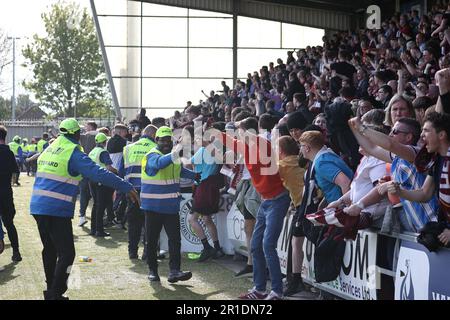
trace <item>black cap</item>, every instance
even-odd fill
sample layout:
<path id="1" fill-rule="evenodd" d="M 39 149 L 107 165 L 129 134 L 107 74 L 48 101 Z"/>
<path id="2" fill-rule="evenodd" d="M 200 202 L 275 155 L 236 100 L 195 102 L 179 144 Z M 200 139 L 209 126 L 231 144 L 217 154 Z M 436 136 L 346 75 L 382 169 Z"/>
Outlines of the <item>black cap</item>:
<path id="1" fill-rule="evenodd" d="M 289 114 L 287 121 L 287 125 L 289 130 L 294 129 L 299 129 L 304 130 L 308 123 L 305 118 L 299 111 Z"/>

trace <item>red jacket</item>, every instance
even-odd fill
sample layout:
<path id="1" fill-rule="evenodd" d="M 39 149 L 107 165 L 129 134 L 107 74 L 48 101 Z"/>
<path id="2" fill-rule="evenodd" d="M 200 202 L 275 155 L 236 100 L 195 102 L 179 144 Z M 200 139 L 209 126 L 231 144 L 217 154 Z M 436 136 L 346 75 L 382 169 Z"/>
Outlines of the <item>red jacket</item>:
<path id="1" fill-rule="evenodd" d="M 237 153 L 243 154 L 244 156 L 246 166 L 251 176 L 252 182 L 257 192 L 261 195 L 263 199 L 270 199 L 279 195 L 285 191 L 275 161 L 274 157 L 272 157 L 271 143 L 262 137 L 257 136 L 253 136 L 254 138 L 250 143 L 250 145 L 241 141 L 228 136 L 224 133 L 222 133 L 222 143 Z M 266 168 L 270 168 L 272 163 L 273 168 L 269 169 L 263 169 Z"/>

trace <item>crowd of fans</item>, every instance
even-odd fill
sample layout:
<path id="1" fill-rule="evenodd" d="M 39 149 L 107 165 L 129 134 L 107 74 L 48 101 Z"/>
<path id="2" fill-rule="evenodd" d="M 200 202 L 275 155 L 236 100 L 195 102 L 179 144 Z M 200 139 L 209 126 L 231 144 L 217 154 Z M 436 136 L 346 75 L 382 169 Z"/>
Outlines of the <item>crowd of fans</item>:
<path id="1" fill-rule="evenodd" d="M 435 5 L 430 12 L 421 16 L 415 10 L 396 15 L 382 22 L 380 30 L 360 30 L 356 32 L 340 32 L 323 38 L 323 45 L 288 52 L 286 61 L 280 58 L 257 71 L 250 73 L 244 81 L 238 80 L 231 88 L 222 80 L 222 90 L 212 91 L 196 106 L 189 101 L 182 112 L 177 111 L 170 119 L 156 118 L 151 122 L 157 126 L 168 125 L 174 129 L 184 129 L 194 140 L 194 122 L 213 123 L 215 128 L 257 130 L 264 139 L 280 145 L 279 163 L 280 175 L 289 168 L 300 174 L 281 178 L 292 199 L 291 209 L 296 212 L 292 232 L 292 253 L 289 267 L 288 286 L 284 293 L 290 295 L 304 289 L 301 279 L 302 247 L 304 236 L 317 241 L 314 229 L 305 217 L 322 209 L 322 215 L 333 214 L 344 223 L 343 238 L 354 238 L 356 230 L 369 227 L 380 228 L 382 232 L 409 232 L 418 233 L 428 230 L 431 222 L 440 225 L 433 241 L 423 243 L 430 248 L 450 244 L 450 235 L 446 191 L 450 187 L 443 183 L 441 175 L 448 174 L 445 159 L 448 147 L 450 100 L 450 5 L 442 7 Z M 247 171 L 243 155 L 236 155 L 236 164 L 230 166 L 234 174 L 230 182 L 238 207 L 244 216 L 248 248 L 250 247 L 262 195 L 255 186 L 257 178 Z M 130 125 L 134 128 L 142 128 L 150 122 L 143 111 Z M 249 249 L 248 264 L 236 276 L 246 275 L 253 272 L 252 253 Z M 245 298 L 263 298 L 256 287 Z M 273 129 L 279 130 L 277 136 L 290 136 L 271 141 Z M 298 143 L 300 153 L 292 145 L 292 141 Z M 430 131 L 440 137 L 428 138 Z M 293 187 L 292 176 L 296 178 L 297 188 Z M 275 296 L 281 294 L 277 288 Z"/>
<path id="2" fill-rule="evenodd" d="M 444 7 L 434 6 L 429 13 L 419 16 L 417 11 L 399 14 L 381 23 L 381 30 L 360 30 L 356 32 L 340 32 L 323 38 L 323 45 L 288 52 L 286 61 L 279 59 L 248 75 L 245 81 L 239 80 L 230 88 L 223 80 L 221 94 L 211 91 L 206 100 L 194 105 L 189 101 L 183 112 L 178 112 L 166 122 L 173 128 L 190 128 L 195 121 L 212 122 L 227 128 L 256 129 L 270 142 L 272 129 L 278 129 L 279 135 L 289 136 L 300 145 L 299 167 L 307 174 L 295 176 L 302 192 L 292 191 L 282 178 L 285 187 L 290 191 L 297 218 L 292 231 L 292 252 L 286 294 L 290 295 L 303 289 L 301 278 L 302 237 L 314 238 L 314 227 L 308 226 L 304 217 L 325 208 L 322 215 L 333 214 L 339 218 L 344 212 L 344 238 L 354 238 L 356 230 L 369 227 L 380 228 L 382 232 L 404 232 L 421 233 L 420 239 L 430 239 L 426 233 L 431 223 L 439 225 L 433 241 L 423 242 L 429 249 L 450 244 L 450 234 L 446 191 L 450 188 L 444 177 L 448 172 L 446 161 L 449 137 L 450 87 L 450 5 Z M 247 223 L 257 216 L 257 210 L 244 203 L 242 194 L 258 195 L 258 191 L 238 184 L 236 199 L 245 218 L 247 239 L 251 237 L 255 223 Z M 280 176 L 287 156 L 291 164 L 296 148 L 289 148 L 280 154 Z M 311 180 L 315 183 L 314 197 L 302 201 Z M 242 180 L 256 182 L 253 175 L 243 178 L 238 161 L 234 169 Z M 237 276 L 253 272 L 251 256 L 249 251 L 249 263 Z M 255 287 L 247 298 L 262 298 L 262 293 Z M 271 141 L 285 147 L 291 142 L 284 137 L 281 141 Z"/>
<path id="3" fill-rule="evenodd" d="M 217 212 L 218 190 L 224 187 L 218 172 L 231 172 L 225 188 L 234 194 L 237 206 L 244 217 L 249 259 L 246 266 L 235 277 L 254 274 L 255 287 L 239 298 L 246 299 L 276 299 L 304 290 L 301 273 L 303 255 L 302 247 L 305 236 L 320 248 L 324 235 L 317 228 L 327 228 L 333 239 L 354 239 L 357 230 L 372 227 L 387 233 L 394 231 L 420 233 L 421 242 L 431 250 L 450 245 L 450 209 L 448 166 L 450 146 L 450 6 L 444 7 L 434 6 L 430 12 L 421 16 L 415 11 L 396 15 L 382 23 L 380 30 L 343 31 L 323 38 L 323 45 L 288 52 L 286 61 L 280 58 L 249 74 L 244 81 L 239 80 L 230 88 L 224 80 L 219 94 L 212 90 L 197 106 L 189 102 L 183 112 L 177 111 L 170 119 L 158 118 L 150 120 L 142 108 L 139 115 L 126 126 L 116 125 L 113 136 L 107 143 L 113 166 L 120 174 L 120 159 L 126 140 L 136 142 L 144 128 L 151 124 L 157 128 L 167 125 L 181 131 L 180 145 L 186 137 L 194 144 L 194 124 L 201 122 L 204 130 L 211 126 L 224 133 L 201 143 L 202 148 L 192 159 L 201 157 L 192 167 L 204 176 L 194 196 L 196 210 L 189 221 L 200 237 L 204 246 L 200 261 L 223 256 L 210 214 Z M 292 249 L 289 258 L 287 288 L 282 289 L 280 267 L 274 253 L 287 207 L 294 215 L 291 232 Z M 257 164 L 249 162 L 249 154 L 260 154 L 263 145 L 278 145 L 278 171 L 265 176 L 259 171 L 269 166 L 257 158 Z M 204 152 L 209 143 L 218 143 L 231 153 L 236 162 L 211 166 L 204 161 L 214 157 Z M 125 197 L 118 195 L 115 203 L 108 203 L 108 224 L 115 219 L 124 225 Z M 94 136 L 100 131 L 109 136 L 107 128 L 98 131 L 91 122 L 80 142 L 86 151 L 95 146 Z M 81 214 L 84 218 L 89 196 L 89 187 L 86 181 L 82 186 Z M 214 248 L 209 245 L 199 220 L 202 214 L 214 241 Z M 330 214 L 336 216 L 333 226 L 317 227 L 322 217 Z M 254 132 L 257 140 L 254 144 L 237 139 L 245 132 Z M 266 294 L 266 265 L 272 281 L 272 291 Z M 330 272 L 316 270 L 316 276 L 329 282 Z M 191 191 L 192 181 L 181 180 L 182 191 Z M 230 128 L 238 131 L 233 137 L 229 133 Z M 194 153 L 182 156 L 191 160 Z M 212 212 L 205 212 L 205 208 L 213 208 Z M 82 218 L 80 227 L 87 222 Z"/>

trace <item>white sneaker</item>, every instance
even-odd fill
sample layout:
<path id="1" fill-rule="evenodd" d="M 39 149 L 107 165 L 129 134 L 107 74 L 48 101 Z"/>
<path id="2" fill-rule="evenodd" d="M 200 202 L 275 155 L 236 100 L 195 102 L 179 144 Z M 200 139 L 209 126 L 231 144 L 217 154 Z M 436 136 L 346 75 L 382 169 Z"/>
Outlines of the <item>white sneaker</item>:
<path id="1" fill-rule="evenodd" d="M 81 219 L 80 220 L 78 226 L 80 227 L 84 226 L 87 222 L 86 218 L 87 217 L 83 216 L 79 218 Z"/>
<path id="2" fill-rule="evenodd" d="M 283 299 L 282 295 L 280 295 L 273 291 L 271 291 L 264 300 L 281 300 Z"/>

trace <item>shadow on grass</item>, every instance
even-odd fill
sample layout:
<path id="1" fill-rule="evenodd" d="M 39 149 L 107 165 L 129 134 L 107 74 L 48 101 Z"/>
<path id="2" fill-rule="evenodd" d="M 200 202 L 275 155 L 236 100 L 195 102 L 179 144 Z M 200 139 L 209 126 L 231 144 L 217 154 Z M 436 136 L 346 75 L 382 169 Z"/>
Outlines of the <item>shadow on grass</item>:
<path id="1" fill-rule="evenodd" d="M 105 228 L 105 231 L 110 233 L 112 238 L 117 242 L 120 243 L 127 243 L 128 241 L 128 231 L 126 230 L 121 229 L 113 227 L 111 228 Z"/>
<path id="2" fill-rule="evenodd" d="M 157 299 L 162 300 L 205 300 L 209 297 L 218 294 L 222 293 L 222 291 L 218 290 L 202 294 L 193 291 L 189 288 L 193 288 L 193 286 L 188 284 L 171 284 L 170 283 L 170 288 L 162 287 L 161 283 L 152 283 L 151 285 L 154 290 L 153 296 Z M 175 290 L 169 289 L 173 287 Z"/>
<path id="3" fill-rule="evenodd" d="M 96 245 L 107 248 L 119 248 L 120 245 L 114 240 L 113 239 L 109 237 L 107 238 L 97 237 L 95 241 L 95 245 Z"/>
<path id="4" fill-rule="evenodd" d="M 4 270 L 2 271 L 0 271 L 0 286 L 5 284 L 10 281 L 15 279 L 16 278 L 20 276 L 18 275 L 14 276 L 12 275 L 16 267 L 16 263 L 12 262 L 7 265 L 3 266 Z"/>
<path id="5" fill-rule="evenodd" d="M 149 270 L 148 267 L 147 262 L 140 259 L 134 259 L 130 261 L 134 264 L 132 267 L 129 268 L 129 269 L 136 273 L 143 274 L 148 274 Z"/>

